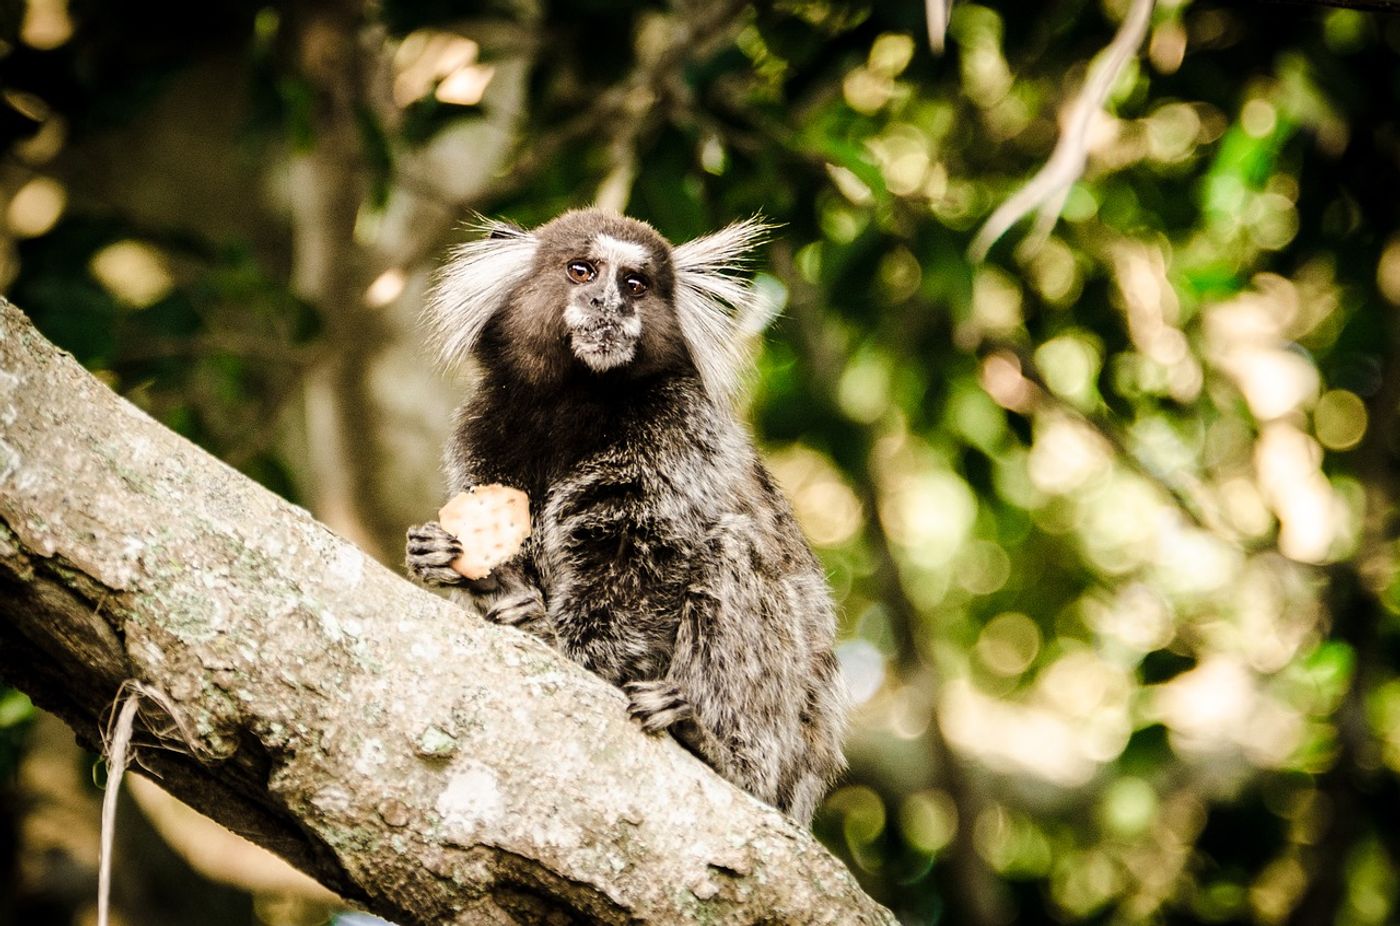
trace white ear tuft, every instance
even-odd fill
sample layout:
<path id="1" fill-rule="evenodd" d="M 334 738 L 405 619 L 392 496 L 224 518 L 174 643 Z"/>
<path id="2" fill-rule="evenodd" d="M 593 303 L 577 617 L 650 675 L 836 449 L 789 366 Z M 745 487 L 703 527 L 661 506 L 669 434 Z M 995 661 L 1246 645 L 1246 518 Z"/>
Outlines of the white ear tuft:
<path id="1" fill-rule="evenodd" d="M 451 367 L 467 360 L 491 317 L 504 306 L 512 291 L 527 277 L 539 243 L 533 234 L 503 222 L 481 219 L 474 226 L 484 233 L 482 238 L 454 247 L 448 261 L 439 272 L 423 313 L 423 320 L 439 350 L 439 359 L 443 366 Z"/>
<path id="2" fill-rule="evenodd" d="M 676 279 L 675 306 L 681 330 L 707 392 L 717 401 L 729 402 L 740 385 L 744 358 L 740 341 L 752 318 L 763 310 L 752 282 L 738 275 L 745 269 L 752 250 L 763 243 L 772 227 L 756 216 L 673 248 L 673 257 Z"/>

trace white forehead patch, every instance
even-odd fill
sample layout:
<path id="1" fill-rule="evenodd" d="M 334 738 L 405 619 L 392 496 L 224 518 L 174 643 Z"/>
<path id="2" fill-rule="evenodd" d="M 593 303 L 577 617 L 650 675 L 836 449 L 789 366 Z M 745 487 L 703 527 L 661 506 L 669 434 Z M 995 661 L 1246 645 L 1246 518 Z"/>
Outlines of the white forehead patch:
<path id="1" fill-rule="evenodd" d="M 640 268 L 648 262 L 650 255 L 648 249 L 639 243 L 620 239 L 604 234 L 599 234 L 594 241 L 595 251 L 594 256 L 615 268 L 621 266 L 633 268 Z"/>

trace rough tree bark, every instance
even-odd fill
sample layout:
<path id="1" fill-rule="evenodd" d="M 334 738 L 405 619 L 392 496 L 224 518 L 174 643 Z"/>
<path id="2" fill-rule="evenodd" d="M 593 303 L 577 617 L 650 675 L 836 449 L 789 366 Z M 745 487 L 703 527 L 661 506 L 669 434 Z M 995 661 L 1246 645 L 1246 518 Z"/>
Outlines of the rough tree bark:
<path id="1" fill-rule="evenodd" d="M 93 743 L 123 679 L 136 679 L 167 694 L 194 743 L 181 744 L 158 708 L 142 710 L 138 758 L 173 793 L 225 825 L 286 857 L 349 900 L 400 923 L 893 923 L 892 916 L 862 893 L 848 871 L 803 830 L 720 779 L 668 739 L 647 738 L 627 720 L 622 694 L 520 632 L 487 624 L 396 577 L 309 517 L 188 443 L 106 389 L 34 330 L 18 310 L 0 298 L 0 673 Z"/>

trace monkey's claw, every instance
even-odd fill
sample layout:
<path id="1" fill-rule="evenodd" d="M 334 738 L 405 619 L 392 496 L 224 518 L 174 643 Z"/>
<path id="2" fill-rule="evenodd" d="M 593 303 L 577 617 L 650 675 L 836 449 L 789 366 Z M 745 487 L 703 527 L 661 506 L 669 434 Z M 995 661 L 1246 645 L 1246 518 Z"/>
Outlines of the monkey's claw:
<path id="1" fill-rule="evenodd" d="M 495 623 L 526 629 L 544 620 L 547 615 L 542 596 L 537 588 L 529 587 L 495 602 L 485 613 L 486 619 Z"/>
<path id="2" fill-rule="evenodd" d="M 451 568 L 450 563 L 463 552 L 459 541 L 436 522 L 429 522 L 409 529 L 407 536 L 406 553 L 406 567 L 410 577 L 430 586 L 454 586 L 466 584 L 468 580 Z"/>
<path id="3" fill-rule="evenodd" d="M 663 679 L 625 683 L 623 688 L 629 699 L 629 714 L 641 723 L 643 729 L 649 733 L 660 733 L 677 723 L 690 719 L 694 716 L 692 706 L 673 683 Z"/>

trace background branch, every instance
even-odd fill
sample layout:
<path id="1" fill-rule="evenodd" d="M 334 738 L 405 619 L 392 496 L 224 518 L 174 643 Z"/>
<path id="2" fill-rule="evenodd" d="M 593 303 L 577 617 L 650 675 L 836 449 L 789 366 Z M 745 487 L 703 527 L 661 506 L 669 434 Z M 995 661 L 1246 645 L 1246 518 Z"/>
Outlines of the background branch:
<path id="1" fill-rule="evenodd" d="M 902 585 L 898 560 L 880 518 L 879 488 L 869 466 L 874 440 L 872 432 L 862 429 L 851 434 L 860 445 L 844 448 L 851 459 L 859 462 L 853 469 L 857 496 L 869 514 L 868 525 L 880 600 L 889 607 L 898 656 L 897 670 L 901 678 L 927 692 L 933 710 L 927 733 L 931 769 L 958 809 L 958 822 L 950 852 L 953 875 L 948 891 L 955 897 L 962 922 L 972 926 L 997 926 L 1008 921 L 1011 912 L 1003 889 L 974 844 L 973 826 L 986 805 L 962 760 L 946 739 L 938 718 L 942 687 L 937 667 L 927 663 L 924 653 L 932 651 L 928 626 Z M 822 307 L 816 303 L 820 295 L 797 273 L 789 247 L 781 241 L 773 247 L 775 268 L 789 288 L 789 314 L 796 330 L 795 343 L 803 355 L 809 376 L 805 387 L 818 398 L 831 421 L 844 417 L 835 391 L 845 360 L 824 330 Z"/>
<path id="2" fill-rule="evenodd" d="M 1035 236 L 1045 237 L 1058 218 L 1070 188 L 1083 173 L 1087 159 L 1089 134 L 1094 118 L 1102 113 L 1104 104 L 1118 77 L 1145 37 L 1156 0 L 1132 0 L 1132 4 L 1111 43 L 1092 64 L 1083 88 L 1069 105 L 1063 131 L 1050 157 L 1033 178 L 995 210 L 978 231 L 967 251 L 974 263 L 983 260 L 992 246 L 1021 218 L 1038 211 Z"/>

